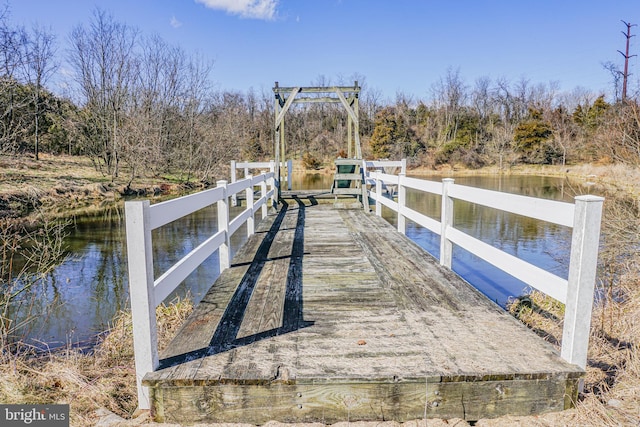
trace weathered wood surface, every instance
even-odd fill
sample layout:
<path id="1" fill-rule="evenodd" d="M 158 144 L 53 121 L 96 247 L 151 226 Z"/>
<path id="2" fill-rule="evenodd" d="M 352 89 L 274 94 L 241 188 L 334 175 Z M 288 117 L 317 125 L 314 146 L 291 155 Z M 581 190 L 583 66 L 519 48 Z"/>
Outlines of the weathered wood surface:
<path id="1" fill-rule="evenodd" d="M 256 233 L 236 254 L 231 268 L 223 272 L 163 355 L 162 368 L 145 376 L 144 383 L 152 388 L 153 409 L 157 419 L 185 423 L 206 421 L 264 423 L 270 420 L 335 422 L 342 420 L 404 420 L 432 417 L 476 419 L 511 414 L 531 414 L 566 409 L 575 398 L 580 369 L 563 361 L 553 348 L 450 271 L 439 266 L 438 262 L 382 219 L 359 210 L 335 210 L 330 206 L 299 199 L 261 222 Z"/>

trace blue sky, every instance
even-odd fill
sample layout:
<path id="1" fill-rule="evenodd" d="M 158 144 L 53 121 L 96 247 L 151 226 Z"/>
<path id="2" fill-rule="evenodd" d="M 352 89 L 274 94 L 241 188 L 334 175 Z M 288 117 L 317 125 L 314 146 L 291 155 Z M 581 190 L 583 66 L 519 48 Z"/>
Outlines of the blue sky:
<path id="1" fill-rule="evenodd" d="M 12 23 L 28 26 L 36 23 L 49 27 L 58 35 L 59 51 L 63 55 L 72 27 L 88 23 L 96 6 L 108 12 L 117 20 L 139 28 L 145 35 L 158 34 L 170 43 L 179 45 L 189 52 L 199 52 L 214 62 L 213 81 L 217 89 L 246 91 L 250 88 L 269 91 L 275 80 L 282 86 L 311 85 L 322 75 L 335 84 L 340 78 L 351 83 L 355 74 L 364 76 L 367 87 L 378 90 L 384 99 L 393 100 L 399 91 L 418 99 L 428 99 L 433 85 L 451 69 L 457 70 L 470 87 L 481 76 L 496 78 L 504 77 L 511 81 L 527 78 L 533 83 L 558 82 L 562 90 L 570 91 L 578 85 L 596 92 L 611 91 L 611 75 L 601 64 L 610 60 L 622 68 L 625 37 L 620 32 L 627 29 L 620 20 L 640 24 L 640 0 L 539 0 L 535 1 L 407 0 L 8 0 Z M 631 80 L 636 88 L 640 77 L 640 61 L 635 56 L 630 63 Z M 640 36 L 631 38 L 631 53 L 640 55 Z M 640 27 L 633 27 L 632 32 L 639 35 Z"/>

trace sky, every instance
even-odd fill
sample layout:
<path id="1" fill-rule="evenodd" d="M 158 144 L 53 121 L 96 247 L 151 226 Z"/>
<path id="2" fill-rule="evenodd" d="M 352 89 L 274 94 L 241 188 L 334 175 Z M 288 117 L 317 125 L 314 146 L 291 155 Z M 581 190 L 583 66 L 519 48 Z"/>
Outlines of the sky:
<path id="1" fill-rule="evenodd" d="M 556 82 L 563 92 L 582 87 L 596 93 L 612 93 L 612 76 L 602 65 L 609 60 L 622 69 L 626 38 L 622 33 L 627 28 L 621 21 L 640 24 L 640 0 L 250 0 L 3 0 L 9 5 L 11 23 L 28 27 L 37 24 L 49 28 L 56 34 L 63 68 L 69 36 L 75 26 L 88 25 L 96 7 L 110 13 L 117 21 L 136 27 L 145 35 L 159 35 L 169 43 L 180 46 L 188 52 L 202 55 L 214 63 L 212 77 L 215 89 L 245 92 L 250 89 L 269 92 L 277 80 L 281 86 L 314 86 L 322 77 L 331 84 L 351 84 L 356 76 L 369 89 L 378 92 L 382 98 L 393 102 L 399 92 L 414 99 L 429 99 L 433 88 L 450 70 L 456 71 L 470 88 L 479 77 L 502 78 L 514 82 L 524 78 L 535 84 Z M 637 87 L 640 80 L 640 61 L 636 55 L 630 59 L 630 80 Z M 630 54 L 640 54 L 640 36 L 631 37 Z M 632 27 L 632 34 L 640 34 L 639 27 Z"/>

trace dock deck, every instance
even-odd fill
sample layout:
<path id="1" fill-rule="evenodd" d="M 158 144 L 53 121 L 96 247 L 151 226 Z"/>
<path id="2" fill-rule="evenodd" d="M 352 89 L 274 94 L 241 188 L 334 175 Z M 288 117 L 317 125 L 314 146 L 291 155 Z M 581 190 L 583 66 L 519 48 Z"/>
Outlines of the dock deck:
<path id="1" fill-rule="evenodd" d="M 339 421 L 374 420 L 403 421 L 435 417 L 474 420 L 508 414 L 521 415 L 563 410 L 573 405 L 583 370 L 562 360 L 555 349 L 448 269 L 378 216 L 358 210 L 336 209 L 330 204 L 317 203 L 313 197 L 299 198 L 293 196 L 278 213 L 270 214 L 235 256 L 231 267 L 223 272 L 162 355 L 161 368 L 144 376 L 143 384 L 150 387 L 153 414 L 158 421 L 186 423 L 209 422 L 242 422 L 262 425 L 268 421 L 333 423 Z"/>

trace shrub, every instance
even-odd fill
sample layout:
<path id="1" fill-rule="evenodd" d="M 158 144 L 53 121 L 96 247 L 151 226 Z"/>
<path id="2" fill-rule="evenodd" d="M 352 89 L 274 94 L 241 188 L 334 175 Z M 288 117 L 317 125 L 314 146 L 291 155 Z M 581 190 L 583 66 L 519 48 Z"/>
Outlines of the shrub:
<path id="1" fill-rule="evenodd" d="M 302 156 L 302 163 L 304 168 L 308 170 L 309 169 L 316 170 L 320 168 L 321 164 L 320 160 L 308 152 Z"/>

